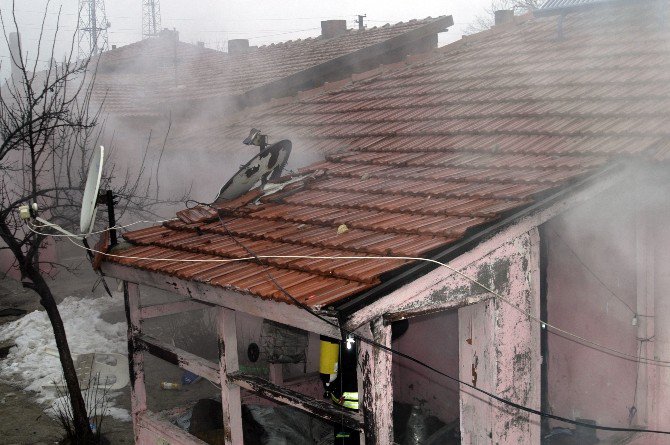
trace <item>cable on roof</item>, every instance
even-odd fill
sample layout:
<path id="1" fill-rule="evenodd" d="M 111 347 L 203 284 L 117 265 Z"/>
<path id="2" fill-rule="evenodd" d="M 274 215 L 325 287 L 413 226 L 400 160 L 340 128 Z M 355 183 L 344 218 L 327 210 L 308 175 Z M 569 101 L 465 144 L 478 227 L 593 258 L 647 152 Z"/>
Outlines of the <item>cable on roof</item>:
<path id="1" fill-rule="evenodd" d="M 313 259 L 336 260 L 340 259 L 361 260 L 388 260 L 421 261 L 432 263 L 448 269 L 461 276 L 512 307 L 526 317 L 540 324 L 541 328 L 548 329 L 551 333 L 567 336 L 588 347 L 605 352 L 625 360 L 663 367 L 670 367 L 670 361 L 666 360 L 654 359 L 644 356 L 639 357 L 635 355 L 629 354 L 588 339 L 544 321 L 531 313 L 520 308 L 499 293 L 447 264 L 430 258 L 395 256 L 321 256 L 299 255 L 260 255 L 252 254 L 248 257 L 234 258 L 189 259 L 158 258 L 113 254 L 86 247 L 75 242 L 71 237 L 64 235 L 73 244 L 85 250 L 113 258 L 165 262 L 204 263 L 227 263 L 251 261 L 263 259 Z M 35 230 L 28 224 L 29 230 L 42 235 L 50 235 Z"/>
<path id="2" fill-rule="evenodd" d="M 334 327 L 338 328 L 345 334 L 352 336 L 360 341 L 391 354 L 397 355 L 413 362 L 451 380 L 488 396 L 504 404 L 529 413 L 583 427 L 600 430 L 626 432 L 640 432 L 670 435 L 670 431 L 639 429 L 604 426 L 599 426 L 562 417 L 529 407 L 503 398 L 450 375 L 414 357 L 357 334 L 323 317 L 315 312 L 308 306 L 298 300 L 280 285 L 265 266 L 266 273 L 276 287 L 292 301 L 307 312 Z M 261 264 L 260 258 L 248 247 L 234 236 L 228 229 L 222 217 L 220 209 L 215 209 L 218 217 L 224 229 L 231 239 L 252 255 Z M 443 265 L 453 271 L 467 278 L 493 294 L 498 294 L 460 272 L 443 263 Z M 516 308 L 523 313 L 521 309 L 512 304 Z M 459 385 L 459 392 L 463 391 Z"/>
<path id="3" fill-rule="evenodd" d="M 275 286 L 296 305 L 321 321 L 340 330 L 344 333 L 352 336 L 362 342 L 387 352 L 409 360 L 435 373 L 483 394 L 499 402 L 528 413 L 582 427 L 598 430 L 621 432 L 629 432 L 659 434 L 670 435 L 670 431 L 632 428 L 595 425 L 574 420 L 539 410 L 511 401 L 452 376 L 412 356 L 362 336 L 337 324 L 315 312 L 312 308 L 301 302 L 291 294 L 282 286 L 277 281 L 267 269 L 267 265 L 262 263 L 261 258 L 281 257 L 296 258 L 337 259 L 359 258 L 364 259 L 370 257 L 337 257 L 283 256 L 259 256 L 237 239 L 228 229 L 219 213 L 220 209 L 215 209 L 224 228 L 233 241 L 237 243 L 253 257 L 244 260 L 254 260 L 266 267 L 266 273 Z M 537 318 L 519 308 L 494 291 L 459 271 L 439 261 L 422 258 L 413 259 L 435 262 L 466 278 L 511 305 L 519 311 L 533 319 Z M 91 249 L 86 249 L 93 252 L 115 257 L 124 257 L 119 255 L 109 254 Z M 376 259 L 411 259 L 406 257 L 376 257 Z M 71 242 L 80 247 L 84 247 L 74 241 L 71 237 L 67 237 Z M 174 261 L 169 259 L 146 258 L 152 260 Z M 229 262 L 238 261 L 242 259 L 227 259 Z M 566 331 L 562 331 L 572 336 L 579 337 Z M 191 260 L 203 262 L 207 260 Z M 552 326 L 544 322 L 547 327 Z M 661 363 L 670 363 L 658 360 Z M 29 226 L 30 231 L 35 231 Z M 459 386 L 459 392 L 463 390 Z"/>
<path id="4" fill-rule="evenodd" d="M 133 226 L 139 224 L 145 223 L 150 224 L 162 224 L 162 223 L 176 220 L 179 218 L 172 218 L 168 219 L 154 221 L 144 220 L 137 221 L 124 225 L 117 225 L 96 231 L 85 233 L 61 234 L 50 234 L 39 232 L 32 230 L 34 233 L 42 235 L 57 237 L 72 237 L 72 235 L 84 237 L 85 236 L 104 233 L 105 232 L 113 230 L 118 230 Z M 56 224 L 33 224 L 33 226 L 39 229 L 43 228 L 47 228 L 57 226 Z"/>

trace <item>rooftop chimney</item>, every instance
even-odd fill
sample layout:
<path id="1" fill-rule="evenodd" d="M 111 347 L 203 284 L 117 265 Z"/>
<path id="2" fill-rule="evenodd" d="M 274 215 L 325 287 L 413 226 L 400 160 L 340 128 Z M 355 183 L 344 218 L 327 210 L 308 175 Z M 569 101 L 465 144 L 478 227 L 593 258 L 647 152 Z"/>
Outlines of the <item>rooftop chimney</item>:
<path id="1" fill-rule="evenodd" d="M 247 52 L 250 48 L 248 39 L 232 39 L 228 41 L 228 54 L 237 54 Z"/>
<path id="2" fill-rule="evenodd" d="M 496 26 L 502 25 L 513 22 L 514 18 L 514 10 L 498 10 L 494 12 L 495 22 Z"/>
<path id="3" fill-rule="evenodd" d="M 21 57 L 19 47 L 19 33 L 14 32 L 9 34 L 9 49 L 11 57 L 10 64 L 11 62 L 11 73 L 12 77 L 20 77 L 21 73 L 20 63 Z"/>
<path id="4" fill-rule="evenodd" d="M 327 39 L 339 36 L 345 34 L 347 30 L 346 25 L 347 27 L 346 20 L 329 20 L 325 21 L 321 21 L 322 36 Z"/>
<path id="5" fill-rule="evenodd" d="M 176 29 L 171 30 L 167 28 L 165 28 L 159 32 L 159 37 L 164 38 L 178 42 L 179 40 L 179 34 L 177 30 L 176 32 Z"/>

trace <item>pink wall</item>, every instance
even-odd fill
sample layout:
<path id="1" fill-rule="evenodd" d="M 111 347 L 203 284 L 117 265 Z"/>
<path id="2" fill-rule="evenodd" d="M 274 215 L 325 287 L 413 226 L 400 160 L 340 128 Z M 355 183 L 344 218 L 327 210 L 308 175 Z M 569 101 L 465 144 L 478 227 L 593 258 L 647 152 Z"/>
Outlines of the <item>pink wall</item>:
<path id="1" fill-rule="evenodd" d="M 453 376 L 459 376 L 458 312 L 454 310 L 410 319 L 409 328 L 405 334 L 392 344 L 394 348 L 411 355 Z M 459 417 L 459 402 L 458 385 L 449 380 L 398 356 L 393 356 L 393 367 L 394 400 L 420 406 L 446 423 Z"/>
<path id="2" fill-rule="evenodd" d="M 667 196 L 663 195 L 664 208 L 653 214 L 650 233 L 654 240 L 649 247 L 653 260 L 652 270 L 646 276 L 651 278 L 651 289 L 654 301 L 654 310 L 653 329 L 651 333 L 653 340 L 649 345 L 648 354 L 658 360 L 670 361 L 670 227 L 668 223 L 670 219 L 670 206 L 667 202 Z M 649 392 L 651 408 L 649 418 L 649 425 L 655 428 L 670 431 L 670 367 L 664 366 L 640 365 L 640 372 L 647 374 L 651 383 Z M 659 443 L 669 443 L 670 439 L 666 436 L 658 436 Z"/>
<path id="3" fill-rule="evenodd" d="M 654 233 L 649 239 L 656 249 L 656 283 L 654 290 L 657 300 L 663 294 L 662 302 L 669 302 L 670 281 L 668 277 L 670 234 L 658 210 L 660 206 L 669 206 L 658 196 L 664 196 L 663 187 L 638 192 L 632 182 L 619 186 L 560 216 L 546 224 L 548 293 L 547 306 L 549 323 L 603 345 L 634 356 L 638 355 L 638 326 L 633 324 L 634 313 L 638 311 L 638 265 L 639 251 L 642 247 L 638 245 L 640 215 L 648 219 Z M 620 426 L 641 425 L 648 423 L 641 405 L 646 403 L 646 391 L 641 383 L 646 367 L 633 361 L 620 358 L 550 332 L 548 336 L 548 352 L 549 406 L 553 414 L 568 417 L 593 419 L 600 425 Z M 667 336 L 659 326 L 668 326 L 669 305 L 666 312 L 656 314 L 657 338 L 654 348 L 659 349 L 659 338 L 670 340 L 670 330 Z M 638 413 L 629 424 L 630 408 L 637 407 Z M 670 404 L 665 396 L 665 420 L 670 412 Z M 667 358 L 670 342 L 660 354 Z M 654 385 L 650 385 L 650 394 L 662 388 Z M 604 432 L 597 432 L 600 439 L 609 435 Z M 641 268 L 643 276 L 652 271 Z M 639 318 L 637 324 L 645 323 L 645 319 Z M 664 381 L 670 382 L 670 372 Z"/>

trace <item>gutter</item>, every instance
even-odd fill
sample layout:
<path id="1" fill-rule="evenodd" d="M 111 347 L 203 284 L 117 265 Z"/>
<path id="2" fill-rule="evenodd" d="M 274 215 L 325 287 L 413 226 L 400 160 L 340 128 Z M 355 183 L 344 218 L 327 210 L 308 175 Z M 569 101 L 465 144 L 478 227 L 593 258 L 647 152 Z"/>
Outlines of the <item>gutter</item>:
<path id="1" fill-rule="evenodd" d="M 428 258 L 444 263 L 448 263 L 464 253 L 473 249 L 480 243 L 513 224 L 520 219 L 546 207 L 564 198 L 576 190 L 590 186 L 604 176 L 623 170 L 625 166 L 623 162 L 617 162 L 606 167 L 594 174 L 580 180 L 509 216 L 478 231 L 436 253 Z M 371 303 L 413 281 L 417 278 L 439 267 L 437 264 L 421 261 L 407 266 L 403 269 L 389 272 L 381 277 L 382 283 L 375 287 L 353 297 L 334 308 L 338 311 L 338 317 L 342 321 L 348 318 L 364 306 Z"/>

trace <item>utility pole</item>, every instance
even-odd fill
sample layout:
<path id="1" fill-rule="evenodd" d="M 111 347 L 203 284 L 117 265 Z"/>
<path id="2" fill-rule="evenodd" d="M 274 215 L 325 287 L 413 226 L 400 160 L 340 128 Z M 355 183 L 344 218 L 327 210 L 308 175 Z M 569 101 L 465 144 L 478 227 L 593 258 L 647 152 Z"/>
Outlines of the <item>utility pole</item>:
<path id="1" fill-rule="evenodd" d="M 161 23 L 160 4 L 159 0 L 142 0 L 143 4 L 142 21 L 142 38 L 144 39 L 157 36 L 161 28 Z"/>
<path id="2" fill-rule="evenodd" d="M 364 19 L 367 15 L 365 14 L 363 15 L 358 15 L 358 21 L 357 19 L 358 25 L 358 29 L 360 30 L 364 30 L 365 28 L 364 23 Z"/>
<path id="3" fill-rule="evenodd" d="M 107 29 L 111 26 L 106 17 L 104 0 L 79 0 L 79 22 L 78 26 L 79 44 L 79 58 L 86 58 L 97 54 L 107 49 L 108 41 Z"/>

